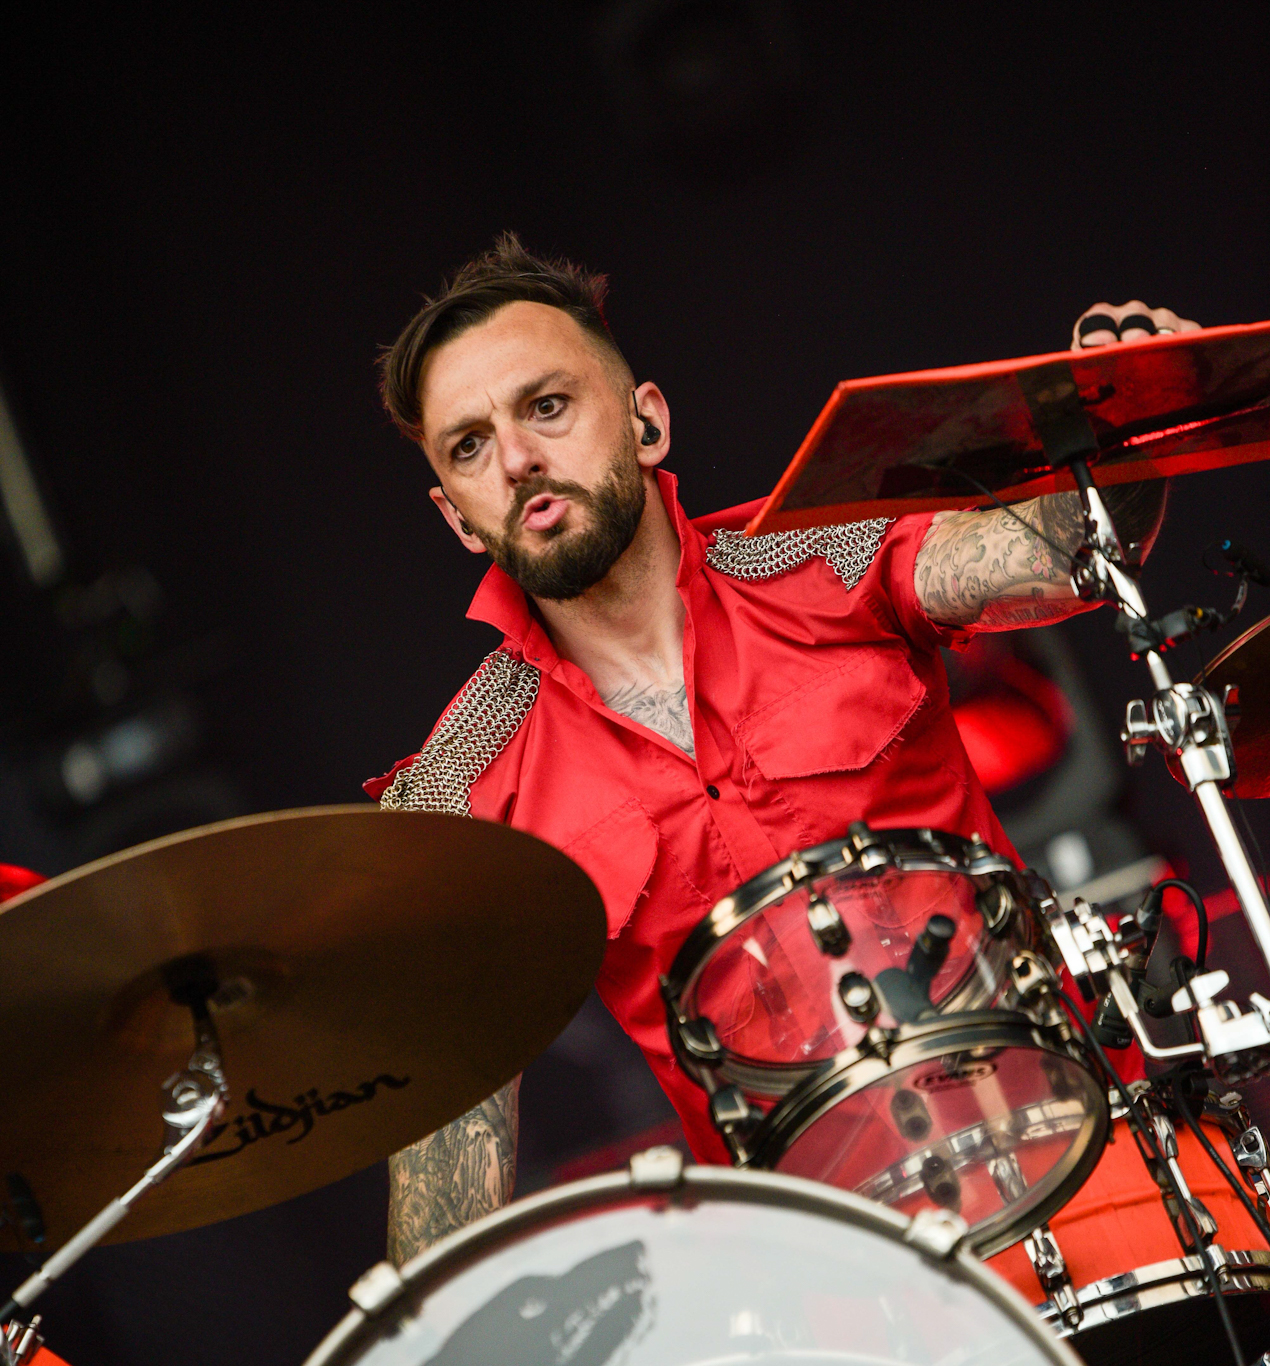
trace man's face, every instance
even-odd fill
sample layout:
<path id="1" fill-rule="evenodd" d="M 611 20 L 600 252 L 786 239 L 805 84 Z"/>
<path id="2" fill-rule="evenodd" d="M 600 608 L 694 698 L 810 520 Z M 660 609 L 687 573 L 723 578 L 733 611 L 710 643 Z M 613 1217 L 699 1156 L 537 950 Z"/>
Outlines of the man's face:
<path id="1" fill-rule="evenodd" d="M 654 465 L 665 452 L 643 454 L 635 435 L 633 404 L 615 367 L 585 331 L 562 310 L 535 303 L 515 302 L 441 346 L 426 359 L 421 378 L 424 448 L 445 489 L 431 494 L 469 549 L 484 550 L 533 597 L 572 599 L 602 579 L 633 539 L 644 511 L 645 488 L 640 464 Z"/>

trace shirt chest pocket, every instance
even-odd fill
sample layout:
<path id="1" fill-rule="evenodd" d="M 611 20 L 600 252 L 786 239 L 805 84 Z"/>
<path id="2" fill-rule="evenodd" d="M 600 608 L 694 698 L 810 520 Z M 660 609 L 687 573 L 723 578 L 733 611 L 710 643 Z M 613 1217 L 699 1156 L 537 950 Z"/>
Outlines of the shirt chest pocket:
<path id="1" fill-rule="evenodd" d="M 631 916 L 653 873 L 658 851 L 658 831 L 648 812 L 638 799 L 631 798 L 562 846 L 562 851 L 579 865 L 594 882 L 604 901 L 610 939 L 616 938 Z"/>
<path id="2" fill-rule="evenodd" d="M 763 777 L 774 780 L 810 777 L 818 774 L 861 770 L 871 763 L 898 735 L 922 703 L 927 689 L 912 669 L 902 644 L 881 643 L 852 647 L 847 657 L 746 716 L 736 727 L 736 736 Z"/>

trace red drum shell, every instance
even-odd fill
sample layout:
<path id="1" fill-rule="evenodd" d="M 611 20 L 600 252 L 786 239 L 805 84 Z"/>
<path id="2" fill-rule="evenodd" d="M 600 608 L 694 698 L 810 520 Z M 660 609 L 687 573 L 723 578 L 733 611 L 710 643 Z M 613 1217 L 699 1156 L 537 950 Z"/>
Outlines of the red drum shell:
<path id="1" fill-rule="evenodd" d="M 1049 1222 L 1075 1288 L 1138 1268 L 1181 1257 L 1181 1249 L 1158 1188 L 1142 1160 L 1126 1120 L 1118 1119 L 1100 1162 L 1076 1195 Z M 1178 1126 L 1179 1162 L 1192 1193 L 1202 1201 L 1219 1225 L 1216 1242 L 1226 1249 L 1267 1250 L 1267 1243 L 1241 1203 L 1189 1129 Z M 1013 1285 L 1030 1301 L 1037 1304 L 1046 1298 L 1022 1244 L 1016 1244 L 986 1262 Z M 1236 1169 L 1224 1131 L 1217 1124 L 1205 1123 L 1204 1128 L 1216 1150 Z"/>

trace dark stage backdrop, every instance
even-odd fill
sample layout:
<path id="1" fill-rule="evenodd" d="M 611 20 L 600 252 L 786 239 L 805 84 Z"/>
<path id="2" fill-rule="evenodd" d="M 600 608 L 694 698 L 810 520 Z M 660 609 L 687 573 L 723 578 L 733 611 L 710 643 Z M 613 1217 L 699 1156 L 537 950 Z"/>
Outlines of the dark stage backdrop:
<path id="1" fill-rule="evenodd" d="M 6 22 L 4 211 L 0 216 L 0 367 L 79 583 L 148 584 L 137 612 L 154 630 L 133 671 L 139 692 L 187 699 L 192 718 L 160 799 L 211 815 L 358 799 L 360 782 L 415 748 L 495 638 L 462 617 L 482 566 L 459 550 L 429 504 L 423 458 L 396 436 L 376 404 L 374 358 L 445 271 L 510 226 L 537 250 L 572 254 L 612 273 L 611 322 L 640 379 L 657 379 L 673 406 L 673 468 L 689 510 L 707 511 L 767 492 L 837 379 L 1033 353 L 1065 345 L 1073 318 L 1091 302 L 1138 297 L 1213 325 L 1268 318 L 1266 13 L 1255 8 L 859 5 L 820 0 L 618 0 L 578 5 L 441 5 L 196 16 L 157 6 L 97 17 L 47 7 Z M 301 1360 L 343 1309 L 342 1289 L 382 1251 L 384 1175 L 377 1169 L 288 1206 L 200 1233 L 95 1253 L 48 1301 L 51 1341 L 77 1366 Z M 93 603 L 67 608 L 28 587 L 14 554 L 0 572 L 7 643 L 0 743 L 0 859 L 58 870 L 159 819 L 140 786 L 97 814 L 59 807 L 38 778 L 73 728 L 103 724 L 88 701 L 60 708 L 48 700 L 91 680 L 103 716 L 126 703 L 126 685 L 80 653 Z M 667 1111 L 594 1007 L 525 1083 L 529 1185 L 593 1142 L 661 1124 Z M 1146 584 L 1155 603 L 1221 602 L 1226 586 L 1203 572 L 1199 553 L 1220 534 L 1270 549 L 1264 468 L 1180 480 Z M 1121 813 L 1212 890 L 1219 876 L 1184 796 L 1153 763 L 1128 778 Z M 1108 732 L 1144 685 L 1102 612 L 1064 626 Z M 603 1095 L 590 1089 L 597 1055 L 623 1058 Z"/>

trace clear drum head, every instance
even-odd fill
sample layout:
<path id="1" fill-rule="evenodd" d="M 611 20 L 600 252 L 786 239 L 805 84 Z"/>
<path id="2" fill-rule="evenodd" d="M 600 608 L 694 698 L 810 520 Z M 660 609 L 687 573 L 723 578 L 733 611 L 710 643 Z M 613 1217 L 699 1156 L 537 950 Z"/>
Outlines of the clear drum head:
<path id="1" fill-rule="evenodd" d="M 867 1027 L 849 1019 L 837 986 L 846 973 L 859 973 L 874 982 L 885 970 L 904 971 L 916 940 L 934 916 L 946 916 L 955 927 L 946 958 L 929 986 L 930 1003 L 938 1011 L 978 1009 L 995 1004 L 1007 986 L 1010 956 L 1030 942 L 1017 922 L 990 932 L 982 907 L 986 881 L 959 871 L 889 867 L 871 874 L 849 869 L 807 880 L 753 914 L 719 943 L 681 999 L 687 1016 L 710 1019 L 719 1042 L 732 1057 L 761 1065 L 815 1065 L 859 1044 Z M 813 897 L 835 909 L 851 940 L 843 956 L 826 954 L 808 926 Z M 885 1008 L 877 1022 L 887 1026 L 898 1022 Z"/>
<path id="2" fill-rule="evenodd" d="M 579 1210 L 566 1187 L 481 1255 L 459 1251 L 411 1277 L 397 1301 L 368 1324 L 310 1358 L 310 1366 L 355 1362 L 375 1366 L 736 1366 L 749 1362 L 927 1366 L 1031 1366 L 1076 1360 L 969 1259 L 929 1260 L 901 1239 L 902 1224 L 879 1233 L 879 1217 L 827 1209 L 835 1193 L 816 1196 L 803 1182 L 728 1172 L 681 1196 L 651 1196 L 626 1189 L 597 1197 Z"/>
<path id="3" fill-rule="evenodd" d="M 971 1224 L 971 1243 L 986 1256 L 1026 1235 L 1065 1202 L 1093 1168 L 1105 1143 L 1109 1112 L 1104 1093 L 1092 1073 L 1074 1058 L 1038 1044 L 1025 1024 L 970 1022 L 960 1027 L 951 1022 L 896 1047 L 888 1063 L 869 1059 L 830 1069 L 796 1092 L 773 1114 L 756 1162 L 781 1172 L 822 1181 L 883 1203 L 911 1217 L 921 1209 L 948 1208 Z"/>

